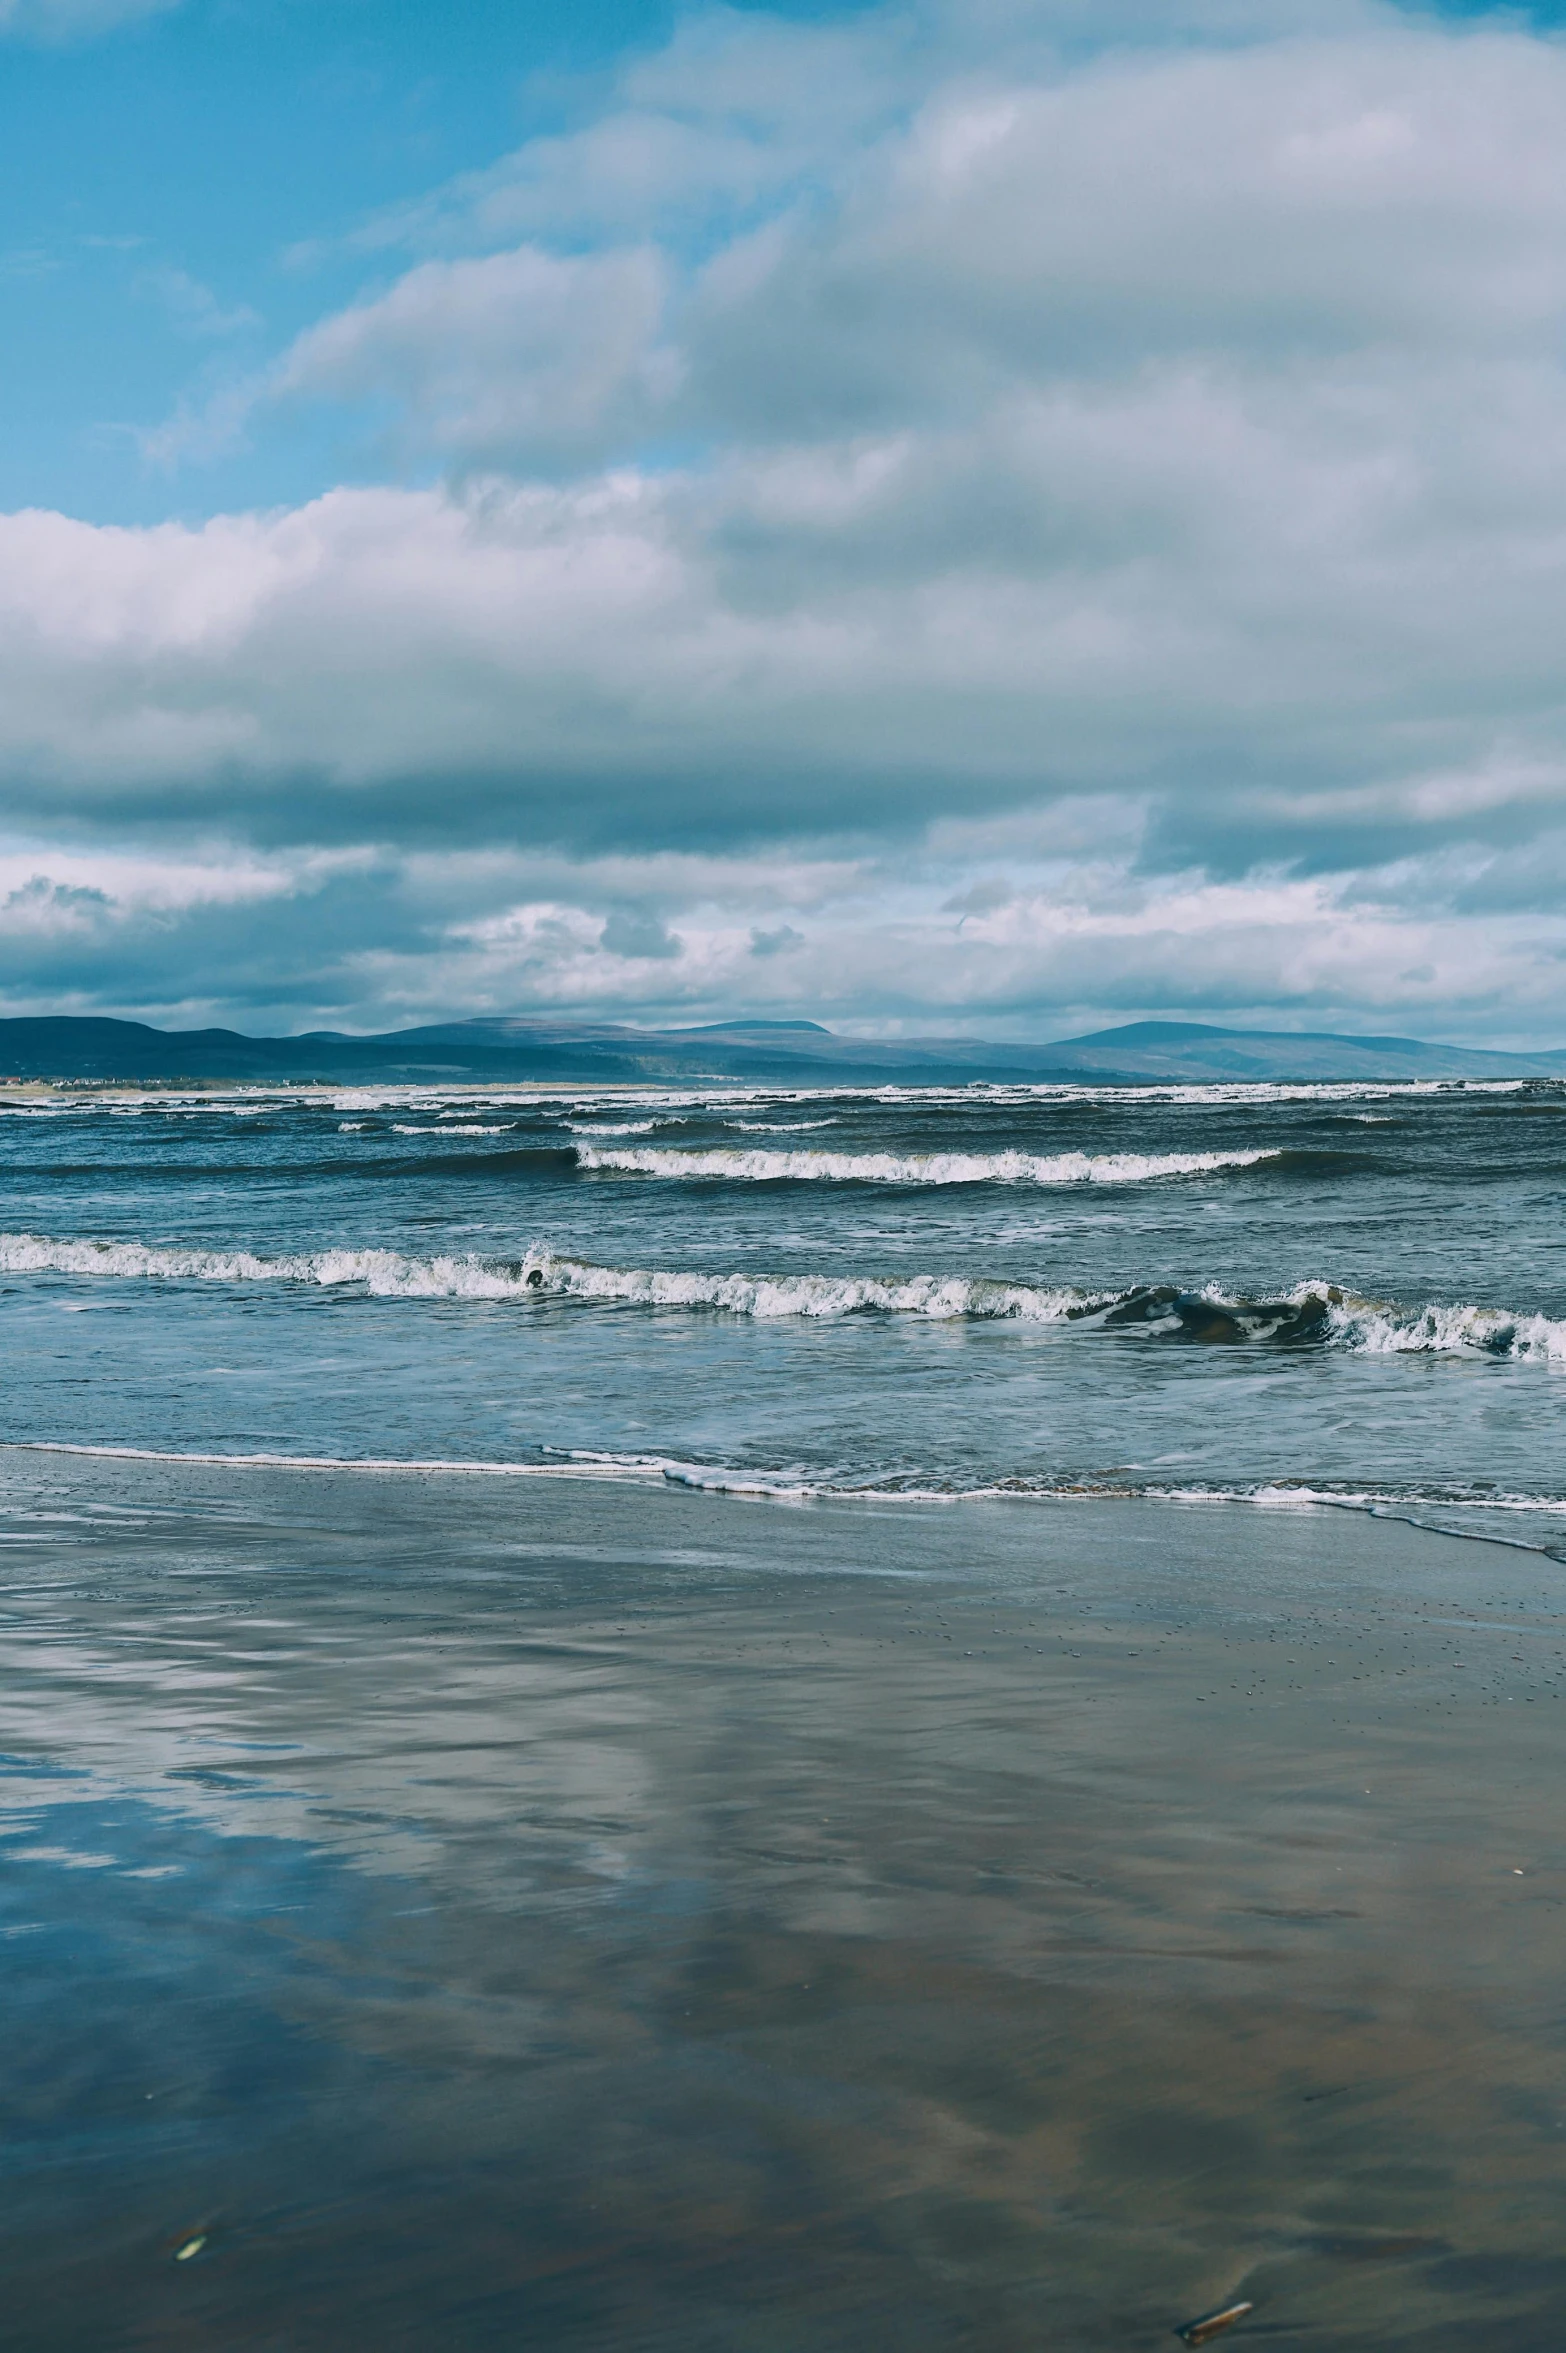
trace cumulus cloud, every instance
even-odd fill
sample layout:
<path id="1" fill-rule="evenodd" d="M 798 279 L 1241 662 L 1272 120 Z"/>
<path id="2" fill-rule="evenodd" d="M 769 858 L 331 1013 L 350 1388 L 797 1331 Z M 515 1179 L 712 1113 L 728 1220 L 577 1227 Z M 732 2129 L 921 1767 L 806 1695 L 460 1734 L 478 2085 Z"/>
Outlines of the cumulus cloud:
<path id="1" fill-rule="evenodd" d="M 301 336 L 267 386 L 268 397 L 324 396 L 342 400 L 391 399 L 399 409 L 405 446 L 438 449 L 490 468 L 594 458 L 635 430 L 671 388 L 678 362 L 657 347 L 666 269 L 658 252 L 646 248 L 560 257 L 526 246 L 484 258 L 422 264 L 382 295 L 325 321 Z"/>
<path id="2" fill-rule="evenodd" d="M 312 965 L 313 1006 L 579 1004 L 832 1010 L 871 1019 L 1029 1022 L 1074 1008 L 1334 1011 L 1460 1027 L 1547 1023 L 1560 953 L 1544 875 L 1566 826 L 1566 356 L 1566 48 L 1544 36 L 1338 3 L 1155 8 L 928 1 L 820 27 L 714 10 L 623 71 L 580 120 L 360 231 L 375 284 L 164 435 L 163 455 L 275 432 L 321 402 L 393 482 L 327 490 L 301 507 L 128 532 L 43 512 L 0 517 L 0 797 L 14 827 L 143 844 L 220 836 L 262 861 L 360 855 L 342 956 Z M 496 899 L 468 861 L 533 873 Z"/>
<path id="3" fill-rule="evenodd" d="M 663 961 L 680 957 L 682 942 L 668 931 L 656 915 L 646 910 L 618 909 L 610 916 L 601 933 L 599 945 L 608 954 L 621 959 Z"/>

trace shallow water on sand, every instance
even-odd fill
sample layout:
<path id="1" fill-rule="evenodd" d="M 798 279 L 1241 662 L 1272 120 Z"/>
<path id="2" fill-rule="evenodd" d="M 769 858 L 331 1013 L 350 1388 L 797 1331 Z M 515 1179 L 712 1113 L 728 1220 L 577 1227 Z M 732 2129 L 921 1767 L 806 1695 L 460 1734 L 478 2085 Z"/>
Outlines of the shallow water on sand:
<path id="1" fill-rule="evenodd" d="M 178 1469 L 2 1455 L 5 2037 L 0 2042 L 8 2340 L 21 2348 L 698 2347 L 1135 2347 L 1236 2296 L 1255 2304 L 1241 2335 L 1334 2346 L 1555 2346 L 1565 2294 L 1566 2026 L 1560 2003 L 1566 1611 L 1553 1561 L 1342 1514 L 1145 1505 L 783 1506 L 586 1484 Z"/>

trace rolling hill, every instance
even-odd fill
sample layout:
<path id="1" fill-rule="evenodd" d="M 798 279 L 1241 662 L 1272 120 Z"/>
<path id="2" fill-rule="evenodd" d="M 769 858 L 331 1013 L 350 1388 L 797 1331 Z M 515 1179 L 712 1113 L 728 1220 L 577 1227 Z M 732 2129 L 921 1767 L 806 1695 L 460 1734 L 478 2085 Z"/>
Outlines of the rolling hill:
<path id="1" fill-rule="evenodd" d="M 815 1023 L 739 1020 L 689 1029 L 654 1030 L 565 1020 L 481 1018 L 361 1037 L 326 1031 L 291 1037 L 252 1037 L 223 1027 L 179 1032 L 105 1017 L 45 1016 L 0 1020 L 0 1077 L 35 1080 L 153 1083 L 395 1083 L 747 1081 L 806 1085 L 1075 1080 L 1098 1083 L 1566 1078 L 1566 1051 L 1504 1053 L 1389 1037 L 1251 1031 L 1151 1020 L 1044 1044 L 995 1043 L 950 1036 L 888 1040 L 837 1035 Z"/>

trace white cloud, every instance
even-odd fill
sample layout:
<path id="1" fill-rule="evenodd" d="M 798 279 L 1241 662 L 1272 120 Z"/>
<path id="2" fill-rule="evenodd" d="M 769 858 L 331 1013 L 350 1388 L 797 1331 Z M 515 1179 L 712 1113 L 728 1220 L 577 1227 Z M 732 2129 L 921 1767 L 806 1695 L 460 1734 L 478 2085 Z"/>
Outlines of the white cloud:
<path id="1" fill-rule="evenodd" d="M 1553 40 L 1342 5 L 1107 9 L 930 4 L 820 28 L 716 11 L 622 73 L 594 114 L 364 230 L 386 280 L 308 330 L 267 370 L 165 430 L 163 455 L 332 403 L 417 487 L 338 488 L 296 509 L 128 532 L 38 513 L 0 518 L 0 796 L 16 826 L 221 834 L 269 859 L 361 847 L 343 953 L 312 970 L 312 1006 L 482 1002 L 858 1009 L 881 1019 L 1037 1020 L 1046 1006 L 1371 1008 L 1430 1023 L 1546 1019 L 1562 945 L 1531 886 L 1566 826 L 1566 344 L 1566 50 Z"/>
<path id="2" fill-rule="evenodd" d="M 378 213 L 360 226 L 349 243 L 362 250 L 460 253 L 540 237 L 579 245 L 664 236 L 676 245 L 722 233 L 724 224 L 803 186 L 828 184 L 867 139 L 894 121 L 955 53 L 934 12 L 885 9 L 842 23 L 802 24 L 717 6 L 687 16 L 663 50 L 631 57 L 605 94 L 592 82 L 588 107 L 570 127 L 538 136 L 483 170 L 465 172 L 421 199 Z M 963 24 L 958 49 L 966 54 L 984 36 L 976 15 Z M 320 258 L 321 247 L 305 245 L 291 257 L 304 266 Z"/>
<path id="3" fill-rule="evenodd" d="M 1566 828 L 1530 853 L 1527 878 L 1502 856 L 1450 852 L 1336 880 L 1261 872 L 1227 885 L 1195 873 L 1159 878 L 1138 870 L 1136 811 L 1111 807 L 1096 850 L 1073 848 L 1073 828 L 1020 819 L 944 828 L 933 852 L 802 864 L 775 853 L 570 859 L 546 853 L 352 852 L 301 858 L 171 860 L 16 843 L 0 851 L 0 1002 L 6 1010 L 111 1008 L 169 1022 L 234 1021 L 253 1028 L 386 1027 L 469 1012 L 589 1010 L 603 1016 L 699 1021 L 743 1009 L 898 1032 L 1047 1035 L 1158 1011 L 1552 1040 L 1566 936 L 1558 879 L 1566 869 Z"/>
<path id="4" fill-rule="evenodd" d="M 327 320 L 299 337 L 267 387 L 270 399 L 315 395 L 343 400 L 394 399 L 403 415 L 405 440 L 489 467 L 592 456 L 638 426 L 671 390 L 675 365 L 657 348 L 666 270 L 658 253 L 645 249 L 558 258 L 531 246 L 481 259 L 425 263 L 401 278 L 390 291 Z"/>
<path id="5" fill-rule="evenodd" d="M 1542 374 L 1483 368 L 1429 387 L 1413 375 L 1297 378 L 1153 368 L 1094 397 L 1067 389 L 1003 402 L 969 426 L 729 457 L 714 471 L 621 471 L 555 486 L 488 481 L 462 491 L 339 491 L 296 511 L 134 533 L 32 514 L 0 519 L 0 771 L 13 807 L 79 790 L 93 802 L 338 838 L 344 827 L 640 845 L 897 825 L 1085 788 L 1153 793 L 1173 834 L 1359 859 L 1366 829 L 1481 833 L 1554 802 L 1566 765 L 1557 657 L 1566 580 L 1566 416 Z"/>

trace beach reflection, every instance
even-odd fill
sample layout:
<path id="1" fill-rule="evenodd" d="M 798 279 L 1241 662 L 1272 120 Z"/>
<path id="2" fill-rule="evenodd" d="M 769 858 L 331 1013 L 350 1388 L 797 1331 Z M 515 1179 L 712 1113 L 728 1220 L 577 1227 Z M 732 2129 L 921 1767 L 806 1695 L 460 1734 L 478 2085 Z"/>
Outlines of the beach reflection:
<path id="1" fill-rule="evenodd" d="M 1566 2277 L 1554 2240 L 1566 2147 L 1566 2053 L 1560 2021 L 1562 1638 L 1544 1561 L 1346 1518 L 1124 1507 L 783 1511 L 673 1493 L 184 1471 L 8 1459 L 3 1649 L 6 2260 L 22 2346 L 269 2346 L 1135 2346 L 1232 2297 L 1255 2302 L 1240 2331 L 1346 2345 L 1555 2342 Z"/>

